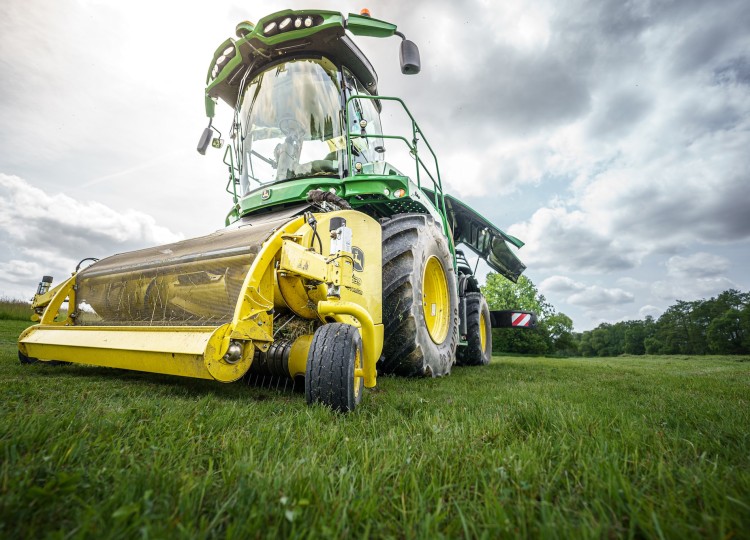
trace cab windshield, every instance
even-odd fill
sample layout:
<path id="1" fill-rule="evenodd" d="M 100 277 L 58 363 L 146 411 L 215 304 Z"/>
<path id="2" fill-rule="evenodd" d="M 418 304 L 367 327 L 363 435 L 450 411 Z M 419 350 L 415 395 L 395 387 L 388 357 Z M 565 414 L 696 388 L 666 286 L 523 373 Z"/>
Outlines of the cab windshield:
<path id="1" fill-rule="evenodd" d="M 243 195 L 266 184 L 295 178 L 315 176 L 338 176 L 343 157 L 342 152 L 345 145 L 341 127 L 341 93 L 335 64 L 325 59 L 300 59 L 277 64 L 255 77 L 247 86 L 244 92 L 239 113 L 241 132 L 241 186 Z"/>

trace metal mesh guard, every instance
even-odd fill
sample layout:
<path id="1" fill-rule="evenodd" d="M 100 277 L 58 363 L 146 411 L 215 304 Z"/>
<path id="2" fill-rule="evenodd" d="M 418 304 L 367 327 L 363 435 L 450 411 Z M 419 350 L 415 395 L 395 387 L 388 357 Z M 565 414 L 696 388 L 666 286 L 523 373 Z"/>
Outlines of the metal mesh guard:
<path id="1" fill-rule="evenodd" d="M 76 295 L 79 315 L 76 320 L 76 325 L 189 326 L 217 326 L 231 321 L 240 290 L 249 269 L 263 242 L 286 218 L 267 221 L 234 229 L 226 229 L 201 237 L 112 256 L 95 263 L 78 274 Z"/>

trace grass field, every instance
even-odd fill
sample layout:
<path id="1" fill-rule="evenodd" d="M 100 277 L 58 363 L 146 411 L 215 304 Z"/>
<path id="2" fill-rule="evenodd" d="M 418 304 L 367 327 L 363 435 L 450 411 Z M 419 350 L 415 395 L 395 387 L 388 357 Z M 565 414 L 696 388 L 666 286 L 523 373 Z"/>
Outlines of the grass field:
<path id="1" fill-rule="evenodd" d="M 604 359 L 495 358 L 488 368 L 457 368 L 449 378 L 429 380 L 382 378 L 355 413 L 343 417 L 321 407 L 307 407 L 301 394 L 81 366 L 18 365 L 14 340 L 27 323 L 3 320 L 0 324 L 0 371 L 2 394 L 0 421 L 0 537 L 150 537 L 241 538 L 286 536 L 346 538 L 381 537 L 505 537 L 748 538 L 750 523 L 750 359 L 726 357 L 635 357 Z"/>

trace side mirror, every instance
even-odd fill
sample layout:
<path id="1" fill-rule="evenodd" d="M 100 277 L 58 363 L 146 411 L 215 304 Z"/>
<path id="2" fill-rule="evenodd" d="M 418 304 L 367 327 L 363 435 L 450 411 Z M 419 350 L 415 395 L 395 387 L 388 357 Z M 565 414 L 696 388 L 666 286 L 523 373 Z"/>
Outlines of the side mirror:
<path id="1" fill-rule="evenodd" d="M 213 132 L 211 128 L 207 126 L 204 130 L 200 138 L 197 148 L 197 150 L 201 155 L 205 155 L 208 146 L 211 142 Z"/>
<path id="2" fill-rule="evenodd" d="M 420 54 L 417 45 L 413 42 L 409 40 L 403 39 L 400 46 L 400 61 L 402 74 L 410 75 L 419 73 L 421 69 Z"/>

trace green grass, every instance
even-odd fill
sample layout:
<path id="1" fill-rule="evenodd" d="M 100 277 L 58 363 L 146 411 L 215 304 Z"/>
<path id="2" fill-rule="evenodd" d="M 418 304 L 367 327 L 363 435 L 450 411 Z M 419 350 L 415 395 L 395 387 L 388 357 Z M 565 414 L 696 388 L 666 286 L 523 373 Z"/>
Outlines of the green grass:
<path id="1" fill-rule="evenodd" d="M 32 313 L 30 302 L 12 299 L 5 297 L 0 297 L 0 320 L 8 320 L 29 321 Z"/>
<path id="2" fill-rule="evenodd" d="M 635 357 L 596 359 L 495 358 L 488 368 L 457 368 L 449 378 L 429 380 L 382 378 L 355 413 L 343 417 L 321 407 L 307 407 L 301 394 L 81 366 L 18 365 L 14 340 L 27 323 L 0 322 L 0 371 L 2 394 L 0 421 L 0 537 L 191 537 L 247 538 L 284 536 L 350 538 L 373 537 L 513 537 L 740 538 L 750 531 L 750 363 L 746 357 Z"/>

